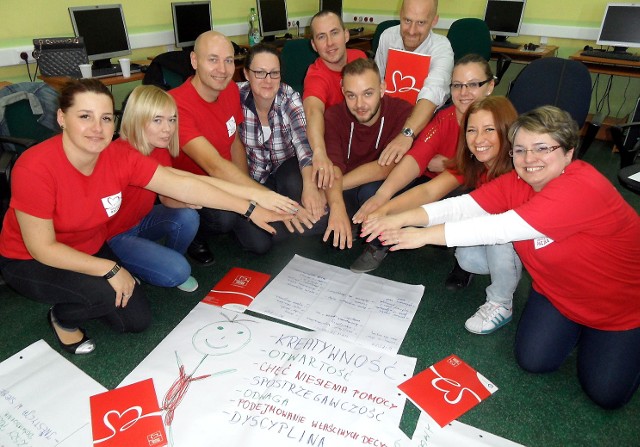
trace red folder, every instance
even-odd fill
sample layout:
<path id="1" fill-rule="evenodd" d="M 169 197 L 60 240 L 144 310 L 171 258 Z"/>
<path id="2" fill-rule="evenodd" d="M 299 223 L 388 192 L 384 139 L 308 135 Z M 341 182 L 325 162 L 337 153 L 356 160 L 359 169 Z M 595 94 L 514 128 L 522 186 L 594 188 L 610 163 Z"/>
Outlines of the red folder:
<path id="1" fill-rule="evenodd" d="M 93 445 L 99 447 L 143 446 L 160 447 L 168 445 L 161 413 L 152 379 L 148 379 L 133 384 L 95 395 L 90 397 L 90 403 Z"/>
<path id="2" fill-rule="evenodd" d="M 255 297 L 262 289 L 270 279 L 270 275 L 264 273 L 242 268 L 234 267 L 218 282 L 201 302 L 227 308 L 237 311 L 242 312 L 246 309 Z"/>
<path id="3" fill-rule="evenodd" d="M 410 104 L 415 104 L 420 90 L 423 86 L 425 79 L 428 75 L 431 57 L 423 54 L 396 49 L 389 49 L 388 54 L 385 77 L 386 87 L 385 93 L 391 96 L 398 97 L 407 100 Z"/>
<path id="4" fill-rule="evenodd" d="M 398 386 L 401 391 L 420 408 L 427 413 L 442 427 L 463 414 L 494 393 L 498 388 L 461 359 L 452 354 Z"/>

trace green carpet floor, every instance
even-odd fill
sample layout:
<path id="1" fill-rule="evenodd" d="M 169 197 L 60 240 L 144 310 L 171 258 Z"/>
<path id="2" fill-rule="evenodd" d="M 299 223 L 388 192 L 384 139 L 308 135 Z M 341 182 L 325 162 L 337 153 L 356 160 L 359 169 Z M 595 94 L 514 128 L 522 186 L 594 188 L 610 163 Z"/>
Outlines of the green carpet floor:
<path id="1" fill-rule="evenodd" d="M 518 369 L 512 350 L 517 323 L 530 287 L 530 278 L 525 274 L 517 290 L 514 302 L 514 321 L 504 328 L 488 336 L 473 335 L 464 330 L 464 322 L 485 299 L 484 290 L 489 283 L 489 277 L 476 277 L 468 289 L 457 292 L 447 291 L 442 284 L 453 262 L 453 250 L 426 246 L 422 249 L 389 255 L 375 275 L 403 282 L 424 285 L 426 289 L 417 313 L 399 353 L 418 358 L 416 373 L 454 352 L 474 367 L 500 388 L 498 392 L 461 417 L 460 421 L 531 447 L 568 446 L 640 446 L 640 397 L 637 393 L 631 403 L 621 410 L 605 411 L 593 404 L 582 391 L 576 376 L 575 355 L 571 356 L 558 372 L 544 375 L 532 375 Z M 260 257 L 242 252 L 230 237 L 224 236 L 209 241 L 216 255 L 216 264 L 206 268 L 195 267 L 193 273 L 200 283 L 200 289 L 192 294 L 144 285 L 153 307 L 153 325 L 143 334 L 115 334 L 99 322 L 91 322 L 85 327 L 97 343 L 97 350 L 87 357 L 63 355 L 107 388 L 113 388 L 168 334 L 219 279 L 232 267 L 239 266 L 277 275 L 295 254 L 337 266 L 347 268 L 360 253 L 361 242 L 357 242 L 353 250 L 342 252 L 323 243 L 319 237 L 293 238 L 277 246 L 268 254 Z M 46 323 L 47 306 L 33 302 L 16 294 L 6 286 L 0 286 L 0 361 L 42 338 L 57 350 L 54 337 Z M 585 158 L 613 181 L 617 188 L 618 155 L 612 154 L 609 146 L 596 141 Z M 410 436 L 416 423 L 418 411 L 408 402 L 401 426 Z M 625 190 L 623 196 L 636 210 L 640 210 L 640 197 Z"/>

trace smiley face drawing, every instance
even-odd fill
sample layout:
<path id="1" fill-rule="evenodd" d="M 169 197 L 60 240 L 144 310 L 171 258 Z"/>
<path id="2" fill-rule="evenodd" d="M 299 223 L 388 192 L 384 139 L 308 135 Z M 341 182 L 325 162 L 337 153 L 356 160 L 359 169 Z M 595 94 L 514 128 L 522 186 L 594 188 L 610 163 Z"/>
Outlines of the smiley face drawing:
<path id="1" fill-rule="evenodd" d="M 196 332 L 192 339 L 192 343 L 196 350 L 204 355 L 217 356 L 229 354 L 237 351 L 241 349 L 249 343 L 251 339 L 251 332 L 247 326 L 234 320 L 228 320 L 213 323 L 203 327 Z"/>

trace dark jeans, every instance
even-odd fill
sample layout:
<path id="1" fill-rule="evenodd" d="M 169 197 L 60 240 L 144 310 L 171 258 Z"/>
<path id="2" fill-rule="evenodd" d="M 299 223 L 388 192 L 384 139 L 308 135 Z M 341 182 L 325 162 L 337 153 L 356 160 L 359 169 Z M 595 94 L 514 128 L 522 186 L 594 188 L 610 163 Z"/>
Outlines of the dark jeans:
<path id="1" fill-rule="evenodd" d="M 2 274 L 6 282 L 20 294 L 35 301 L 54 306 L 54 313 L 61 326 L 71 328 L 78 327 L 90 319 L 101 319 L 118 332 L 140 332 L 147 328 L 151 321 L 151 312 L 143 288 L 136 286 L 127 306 L 123 308 L 115 307 L 116 296 L 114 290 L 104 278 L 51 267 L 34 260 L 23 260 L 3 259 Z M 106 243 L 94 256 L 117 261 L 116 257 Z"/>
<path id="2" fill-rule="evenodd" d="M 606 409 L 614 409 L 623 406 L 630 400 L 640 384 L 640 328 L 623 331 L 606 331 L 594 329 L 575 323 L 562 315 L 546 297 L 532 289 L 518 326 L 515 343 L 515 354 L 519 365 L 527 371 L 534 373 L 545 373 L 557 370 L 577 345 L 577 370 L 580 383 L 587 395 L 596 403 Z"/>

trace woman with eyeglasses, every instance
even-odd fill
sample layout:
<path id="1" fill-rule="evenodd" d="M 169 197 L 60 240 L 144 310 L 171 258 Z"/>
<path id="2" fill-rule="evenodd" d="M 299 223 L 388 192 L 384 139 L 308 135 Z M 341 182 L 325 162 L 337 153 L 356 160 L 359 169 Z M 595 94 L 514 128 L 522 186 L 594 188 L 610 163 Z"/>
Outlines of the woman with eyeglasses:
<path id="1" fill-rule="evenodd" d="M 520 116 L 508 131 L 515 170 L 496 179 L 469 194 L 426 205 L 400 214 L 393 228 L 384 228 L 375 220 L 364 224 L 370 238 L 378 237 L 391 250 L 415 248 L 427 245 L 468 246 L 512 242 L 532 280 L 532 290 L 519 322 L 515 343 L 516 359 L 522 368 L 535 374 L 557 371 L 576 346 L 578 377 L 583 389 L 594 402 L 606 409 L 620 408 L 630 400 L 640 384 L 640 226 L 640 218 L 608 180 L 589 164 L 574 159 L 580 130 L 569 114 L 553 106 L 544 106 Z"/>
<path id="2" fill-rule="evenodd" d="M 303 205 L 294 219 L 286 224 L 291 233 L 294 228 L 301 233 L 310 228 L 325 214 L 326 199 L 312 180 L 312 152 L 306 134 L 306 121 L 301 100 L 300 94 L 281 81 L 281 66 L 279 53 L 276 48 L 267 44 L 258 44 L 251 48 L 245 59 L 244 77 L 249 81 L 238 83 L 245 122 L 239 124 L 239 135 L 246 149 L 249 175 L 258 182 L 275 191 L 294 200 Z"/>
<path id="3" fill-rule="evenodd" d="M 354 215 L 353 222 L 357 224 L 363 223 L 372 212 L 381 215 L 386 214 L 385 206 L 393 196 L 408 186 L 412 186 L 430 180 L 445 170 L 447 161 L 455 156 L 461 120 L 469 106 L 475 101 L 490 95 L 495 85 L 493 73 L 488 63 L 482 56 L 475 54 L 468 54 L 457 61 L 453 67 L 451 86 L 451 96 L 453 104 L 439 111 L 419 135 L 411 148 L 385 180 L 373 197 L 367 200 Z M 349 268 L 356 273 L 366 273 L 379 267 L 388 252 L 387 248 L 375 242 L 366 246 L 364 251 Z M 470 274 L 461 270 L 457 263 L 450 276 L 455 275 L 453 289 L 465 287 L 470 282 Z M 448 278 L 447 283 L 453 281 Z"/>
<path id="4" fill-rule="evenodd" d="M 517 117 L 517 112 L 509 100 L 503 96 L 489 97 L 478 100 L 469 106 L 462 120 L 462 124 L 456 156 L 449 164 L 448 169 L 431 181 L 419 185 L 394 198 L 385 205 L 385 217 L 371 215 L 363 226 L 363 237 L 370 231 L 370 222 L 379 218 L 375 228 L 400 228 L 396 222 L 404 218 L 398 214 L 416 207 L 439 200 L 458 188 L 473 189 L 512 170 L 512 162 L 509 153 L 511 146 L 507 137 L 509 127 Z M 463 270 L 479 274 L 490 274 L 492 283 L 486 288 L 486 300 L 471 317 L 466 320 L 465 327 L 469 332 L 482 335 L 492 333 L 512 320 L 513 296 L 521 276 L 522 265 L 511 243 L 506 244 L 482 245 L 471 247 L 457 247 L 455 254 L 458 263 Z"/>

